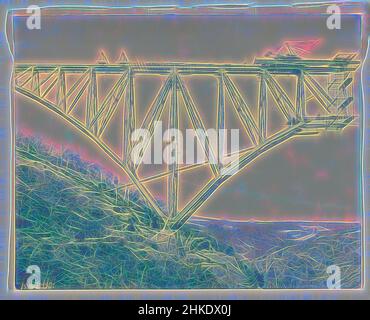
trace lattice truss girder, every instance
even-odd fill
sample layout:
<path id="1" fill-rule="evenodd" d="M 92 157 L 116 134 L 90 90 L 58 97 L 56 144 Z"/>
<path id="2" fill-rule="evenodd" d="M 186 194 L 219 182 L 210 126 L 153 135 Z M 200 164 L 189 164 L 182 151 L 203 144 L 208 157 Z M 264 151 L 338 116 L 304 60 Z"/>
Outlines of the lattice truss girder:
<path id="1" fill-rule="evenodd" d="M 130 63 L 97 65 L 15 65 L 13 81 L 14 90 L 56 113 L 96 143 L 100 149 L 124 171 L 131 181 L 125 187 L 135 186 L 142 196 L 163 221 L 168 228 L 179 229 L 205 202 L 218 188 L 236 172 L 239 172 L 258 156 L 275 146 L 295 136 L 317 134 L 324 129 L 342 129 L 354 119 L 354 115 L 349 115 L 348 108 L 353 101 L 352 91 L 353 74 L 360 62 L 350 59 L 276 61 L 279 59 L 257 59 L 254 65 L 172 63 L 135 65 Z M 165 172 L 149 177 L 140 177 L 138 171 L 151 140 L 146 141 L 138 162 L 133 163 L 130 156 L 133 149 L 131 136 L 136 128 L 148 129 L 151 139 L 154 133 L 156 122 L 162 118 L 167 99 L 169 102 L 169 126 L 174 129 L 179 128 L 180 98 L 193 129 L 202 129 L 195 131 L 205 154 L 207 163 L 212 173 L 212 178 L 180 211 L 178 203 L 180 188 L 179 173 L 205 164 L 188 165 L 180 167 L 176 161 L 170 164 Z M 217 79 L 217 119 L 215 125 L 215 129 L 225 129 L 225 114 L 231 111 L 226 107 L 225 100 L 228 95 L 245 132 L 250 139 L 251 147 L 241 151 L 237 157 L 226 165 L 222 165 L 222 158 L 226 153 L 220 140 L 225 137 L 217 136 L 219 149 L 215 151 L 206 132 L 203 120 L 184 78 L 199 75 L 212 75 Z M 166 76 L 158 92 L 140 125 L 136 122 L 135 83 L 135 75 L 146 74 Z M 252 75 L 259 81 L 257 116 L 256 119 L 233 78 L 233 76 Z M 123 108 L 122 131 L 122 154 L 117 154 L 101 137 L 109 127 L 113 117 L 118 115 L 117 108 Z M 167 210 L 160 206 L 146 187 L 145 183 L 167 176 Z M 268 91 L 273 99 L 277 108 L 286 119 L 286 125 L 273 135 L 268 132 L 268 109 L 272 107 L 268 100 Z M 279 83 L 279 75 L 294 77 L 296 81 L 296 93 L 294 101 Z M 119 77 L 107 92 L 97 92 L 97 75 L 107 77 L 114 75 Z M 308 115 L 305 104 L 314 99 L 322 108 L 324 115 Z M 81 99 L 85 99 L 85 118 L 83 122 L 72 113 Z M 326 88 L 317 80 L 317 76 L 325 76 L 330 79 Z M 67 86 L 66 78 L 72 74 L 76 79 Z M 176 149 L 175 158 L 180 150 Z"/>

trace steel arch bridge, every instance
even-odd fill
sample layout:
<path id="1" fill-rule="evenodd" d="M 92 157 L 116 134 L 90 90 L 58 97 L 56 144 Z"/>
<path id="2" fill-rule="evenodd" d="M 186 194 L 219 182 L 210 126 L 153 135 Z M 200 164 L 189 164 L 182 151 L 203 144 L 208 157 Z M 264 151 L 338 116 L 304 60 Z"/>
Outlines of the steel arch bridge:
<path id="1" fill-rule="evenodd" d="M 112 160 L 123 170 L 131 182 L 125 186 L 134 186 L 149 205 L 156 213 L 168 230 L 178 230 L 200 208 L 221 185 L 231 177 L 233 172 L 239 172 L 261 155 L 278 145 L 294 137 L 320 134 L 324 130 L 342 130 L 356 117 L 347 110 L 353 102 L 353 93 L 354 73 L 361 62 L 353 59 L 357 55 L 341 53 L 330 59 L 302 59 L 293 55 L 278 56 L 274 58 L 258 58 L 251 64 L 187 63 L 135 63 L 127 61 L 112 63 L 106 61 L 94 64 L 16 64 L 13 73 L 13 87 L 15 92 L 31 99 L 35 102 L 58 115 L 90 139 Z M 142 161 L 143 153 L 138 163 L 133 163 L 130 156 L 134 146 L 130 138 L 134 130 L 140 128 L 148 129 L 152 139 L 156 123 L 162 117 L 166 101 L 170 100 L 169 123 L 171 128 L 179 128 L 179 100 L 180 96 L 193 129 L 199 129 L 198 139 L 204 141 L 207 164 L 211 170 L 213 176 L 193 198 L 180 210 L 178 204 L 180 187 L 179 172 L 184 169 L 176 163 L 169 165 L 166 172 L 143 179 L 137 174 Z M 241 151 L 238 157 L 224 167 L 213 160 L 218 157 L 212 149 L 205 128 L 203 119 L 183 78 L 210 75 L 216 77 L 218 82 L 217 117 L 215 125 L 217 129 L 225 129 L 225 115 L 228 111 L 225 105 L 225 96 L 228 95 L 242 125 L 241 129 L 245 131 L 251 142 L 252 147 Z M 137 125 L 134 77 L 145 74 L 166 77 L 140 125 Z M 259 81 L 258 116 L 254 116 L 232 76 L 254 75 Z M 122 154 L 117 154 L 102 138 L 118 108 L 123 108 L 122 131 Z M 279 111 L 286 118 L 286 124 L 276 134 L 270 134 L 267 129 L 267 110 L 272 107 L 267 97 L 269 91 Z M 167 210 L 159 205 L 145 185 L 147 182 L 167 176 Z M 111 88 L 103 97 L 99 96 L 97 88 L 97 76 L 109 77 L 113 75 L 118 78 Z M 296 79 L 295 89 L 296 93 L 294 101 L 279 83 L 279 76 L 288 76 Z M 83 96 L 86 101 L 84 122 L 74 116 L 72 112 Z M 308 100 L 314 100 L 323 110 L 323 115 L 310 115 L 306 107 Z M 327 78 L 327 86 L 323 85 L 317 78 Z M 72 83 L 65 80 L 72 75 L 76 78 Z"/>

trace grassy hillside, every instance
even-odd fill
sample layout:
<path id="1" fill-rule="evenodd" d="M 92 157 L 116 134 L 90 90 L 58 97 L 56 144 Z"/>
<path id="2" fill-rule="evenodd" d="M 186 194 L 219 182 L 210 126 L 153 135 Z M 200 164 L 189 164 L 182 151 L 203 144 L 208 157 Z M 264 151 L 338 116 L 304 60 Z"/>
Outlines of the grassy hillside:
<path id="1" fill-rule="evenodd" d="M 98 166 L 81 160 L 78 155 L 71 152 L 59 154 L 35 139 L 18 136 L 16 144 L 16 282 L 17 288 L 24 288 L 27 277 L 26 270 L 29 265 L 38 265 L 41 270 L 42 287 L 53 289 L 98 289 L 121 288 L 253 288 L 264 285 L 258 272 L 240 259 L 231 247 L 218 243 L 216 239 L 188 225 L 174 235 L 157 234 L 161 227 L 161 223 L 136 192 L 119 189 L 117 179 L 103 172 Z"/>

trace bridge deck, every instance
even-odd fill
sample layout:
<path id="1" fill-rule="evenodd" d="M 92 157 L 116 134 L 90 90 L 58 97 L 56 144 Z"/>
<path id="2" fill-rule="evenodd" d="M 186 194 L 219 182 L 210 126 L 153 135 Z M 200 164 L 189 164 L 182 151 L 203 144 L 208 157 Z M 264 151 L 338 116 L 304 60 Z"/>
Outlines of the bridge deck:
<path id="1" fill-rule="evenodd" d="M 181 62 L 165 63 L 167 62 L 141 63 L 99 64 L 24 64 L 20 63 L 15 65 L 15 72 L 23 72 L 32 66 L 36 72 L 49 72 L 55 70 L 58 66 L 63 72 L 76 73 L 82 73 L 91 68 L 97 73 L 106 74 L 120 74 L 128 69 L 137 74 L 150 74 L 167 75 L 171 73 L 175 70 L 179 74 L 189 74 L 193 75 L 212 74 L 218 74 L 223 71 L 229 74 L 243 75 L 244 74 L 256 75 L 261 74 L 264 70 L 274 74 L 289 74 L 293 75 L 300 71 L 304 71 L 313 75 L 318 74 L 327 74 L 335 72 L 348 72 L 355 71 L 359 65 L 359 61 L 351 60 L 324 60 L 320 59 L 316 60 L 312 59 L 308 60 L 298 59 L 264 59 L 256 59 L 254 64 L 201 63 Z"/>

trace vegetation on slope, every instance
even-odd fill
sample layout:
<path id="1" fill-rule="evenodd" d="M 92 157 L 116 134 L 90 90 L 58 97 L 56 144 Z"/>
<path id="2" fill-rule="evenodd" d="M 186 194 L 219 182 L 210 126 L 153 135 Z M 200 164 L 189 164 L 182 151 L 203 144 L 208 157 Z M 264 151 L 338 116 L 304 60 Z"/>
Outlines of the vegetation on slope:
<path id="1" fill-rule="evenodd" d="M 24 288 L 28 275 L 25 271 L 29 265 L 37 265 L 41 270 L 41 279 L 43 288 L 58 289 L 160 288 L 254 288 L 262 285 L 260 275 L 236 255 L 232 247 L 219 243 L 212 237 L 189 225 L 184 226 L 176 233 L 166 235 L 158 232 L 162 226 L 156 216 L 136 192 L 121 189 L 117 180 L 97 166 L 81 160 L 77 154 L 67 151 L 61 154 L 45 146 L 38 140 L 18 135 L 16 146 L 16 288 Z"/>

